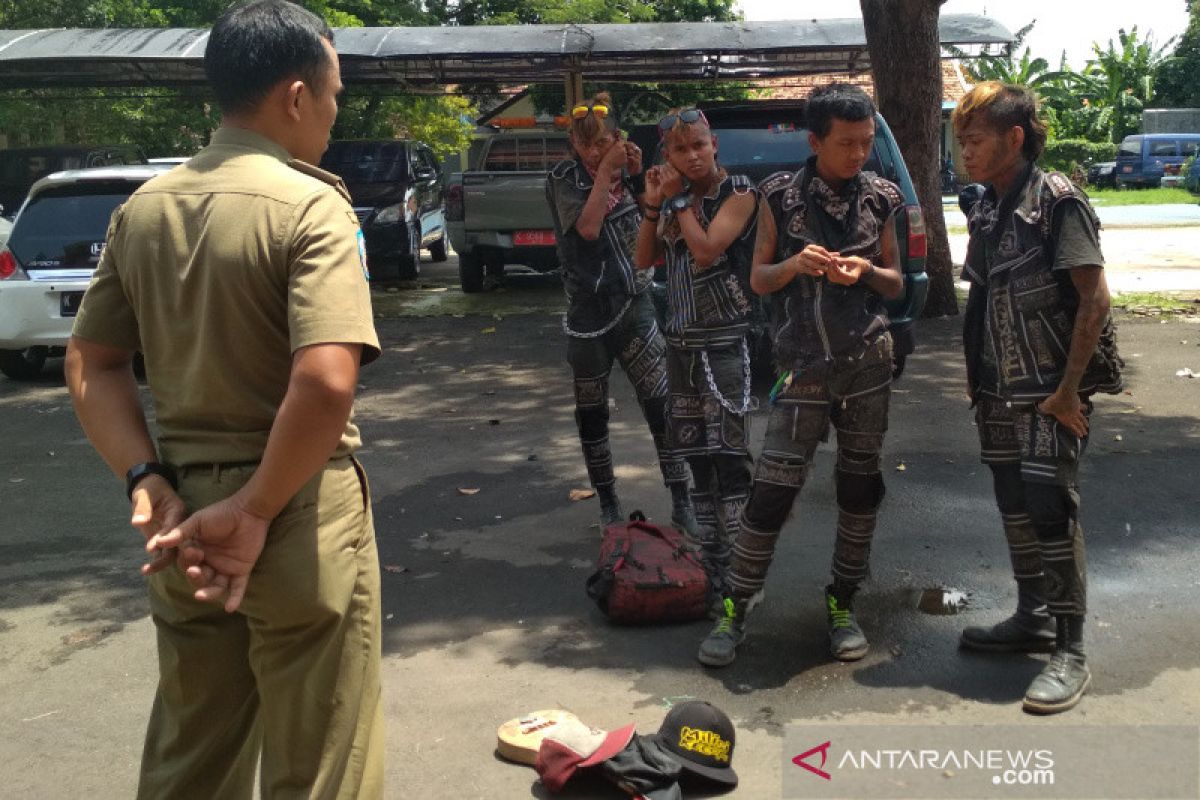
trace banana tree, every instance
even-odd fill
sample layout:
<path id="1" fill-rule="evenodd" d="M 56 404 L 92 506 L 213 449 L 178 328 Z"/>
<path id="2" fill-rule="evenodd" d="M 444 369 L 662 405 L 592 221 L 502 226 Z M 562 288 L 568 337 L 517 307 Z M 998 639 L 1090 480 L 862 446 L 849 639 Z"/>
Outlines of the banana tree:
<path id="1" fill-rule="evenodd" d="M 1114 142 L 1119 142 L 1127 135 L 1140 129 L 1141 112 L 1152 100 L 1154 93 L 1154 77 L 1160 63 L 1168 57 L 1168 51 L 1174 43 L 1174 38 L 1157 47 L 1150 36 L 1140 40 L 1136 25 L 1128 31 L 1119 29 L 1117 43 L 1110 39 L 1106 47 L 1093 43 L 1094 58 L 1089 59 L 1084 70 L 1076 75 L 1070 86 L 1076 96 L 1095 108 L 1108 110 L 1109 138 Z"/>

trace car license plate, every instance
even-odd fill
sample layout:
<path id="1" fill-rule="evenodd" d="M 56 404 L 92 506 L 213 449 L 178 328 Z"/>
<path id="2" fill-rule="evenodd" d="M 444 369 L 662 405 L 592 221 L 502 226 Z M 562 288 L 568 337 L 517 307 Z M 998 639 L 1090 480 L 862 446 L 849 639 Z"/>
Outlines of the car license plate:
<path id="1" fill-rule="evenodd" d="M 523 230 L 514 232 L 513 237 L 513 246 L 553 246 L 556 242 L 554 232 L 550 230 Z"/>
<path id="2" fill-rule="evenodd" d="M 76 316 L 84 294 L 83 292 L 63 292 L 60 296 L 60 315 L 63 317 L 72 317 Z"/>

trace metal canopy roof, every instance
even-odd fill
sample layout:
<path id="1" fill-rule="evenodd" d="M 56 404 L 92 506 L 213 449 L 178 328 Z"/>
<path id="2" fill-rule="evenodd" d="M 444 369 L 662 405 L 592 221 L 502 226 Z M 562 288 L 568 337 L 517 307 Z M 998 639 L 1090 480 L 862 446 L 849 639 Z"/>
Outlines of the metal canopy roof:
<path id="1" fill-rule="evenodd" d="M 344 82 L 349 85 L 384 85 L 429 90 L 460 83 L 504 85 L 559 81 L 568 72 L 582 72 L 588 80 L 654 82 L 713 80 L 748 80 L 870 68 L 862 19 L 851 19 L 765 22 L 362 28 L 344 28 L 334 31 Z M 208 35 L 207 29 L 52 29 L 44 30 L 0 30 L 0 88 L 172 86 L 203 84 L 202 58 Z M 979 15 L 942 15 L 939 25 L 941 42 L 971 54 L 998 52 L 1011 43 L 1014 36 L 998 22 Z"/>

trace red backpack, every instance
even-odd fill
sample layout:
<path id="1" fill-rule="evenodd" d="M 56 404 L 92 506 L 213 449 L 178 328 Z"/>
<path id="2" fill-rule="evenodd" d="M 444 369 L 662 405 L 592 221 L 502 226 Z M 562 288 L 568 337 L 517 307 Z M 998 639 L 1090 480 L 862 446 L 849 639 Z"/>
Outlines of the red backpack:
<path id="1" fill-rule="evenodd" d="M 642 512 L 634 512 L 627 523 L 609 525 L 604 532 L 596 571 L 587 579 L 587 593 L 613 623 L 634 624 L 696 620 L 707 616 L 708 579 L 695 548 L 686 541 L 683 534 L 673 528 L 649 524 Z"/>

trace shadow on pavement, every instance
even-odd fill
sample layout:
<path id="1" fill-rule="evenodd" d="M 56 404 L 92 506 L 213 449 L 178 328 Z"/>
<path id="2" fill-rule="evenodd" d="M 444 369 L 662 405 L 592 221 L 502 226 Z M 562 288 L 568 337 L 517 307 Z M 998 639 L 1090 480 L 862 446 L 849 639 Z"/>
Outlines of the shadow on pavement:
<path id="1" fill-rule="evenodd" d="M 802 692 L 805 713 L 815 716 L 864 710 L 897 711 L 912 701 L 941 707 L 962 698 L 988 703 L 1014 703 L 1042 663 L 1035 658 L 982 658 L 957 652 L 958 630 L 1008 614 L 1013 593 L 1003 538 L 965 399 L 956 319 L 924 322 L 921 343 L 895 393 L 884 467 L 889 490 L 873 552 L 873 575 L 858 604 L 873 651 L 857 665 L 834 664 L 828 659 L 821 589 L 826 583 L 834 529 L 831 452 L 824 448 L 785 532 L 767 587 L 767 601 L 751 619 L 751 636 L 733 667 L 705 671 L 693 657 L 710 624 L 620 629 L 605 622 L 582 591 L 600 543 L 596 500 L 570 502 L 568 491 L 586 486 L 558 314 L 560 287 L 533 289 L 534 299 L 493 294 L 469 298 L 483 313 L 430 317 L 403 315 L 383 307 L 377 322 L 386 355 L 362 373 L 357 417 L 366 443 L 361 455 L 371 477 L 383 579 L 386 654 L 403 659 L 437 648 L 451 656 L 492 632 L 509 631 L 490 656 L 503 668 L 532 662 L 565 670 L 624 669 L 636 672 L 635 689 L 651 699 L 703 695 L 718 686 L 745 700 L 749 727 L 780 728 L 775 712 Z M 1200 473 L 1195 384 L 1175 379 L 1174 370 L 1196 354 L 1197 328 L 1147 321 L 1121 327 L 1132 394 L 1098 398 L 1091 448 L 1083 463 L 1083 520 L 1088 537 L 1092 605 L 1088 647 L 1101 665 L 1094 691 L 1102 695 L 1145 686 L 1167 669 L 1200 666 L 1193 476 Z M 47 664 L 97 642 L 146 613 L 139 538 L 124 522 L 128 511 L 119 486 L 84 441 L 57 372 L 29 385 L 0 380 L 4 457 L 0 464 L 0 505 L 6 515 L 0 546 L 0 643 L 12 624 L 3 612 L 57 603 L 51 624 L 63 626 L 63 651 L 43 655 Z M 669 506 L 643 420 L 626 378 L 613 374 L 612 443 L 625 507 L 665 519 Z M 913 593 L 939 585 L 967 592 L 968 608 L 958 616 L 932 617 L 915 610 Z M 751 424 L 755 453 L 765 427 L 765 410 Z M 1128 645 L 1154 638 L 1153 654 Z M 904 692 L 863 692 L 863 688 L 909 689 Z"/>

